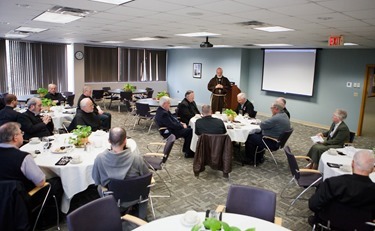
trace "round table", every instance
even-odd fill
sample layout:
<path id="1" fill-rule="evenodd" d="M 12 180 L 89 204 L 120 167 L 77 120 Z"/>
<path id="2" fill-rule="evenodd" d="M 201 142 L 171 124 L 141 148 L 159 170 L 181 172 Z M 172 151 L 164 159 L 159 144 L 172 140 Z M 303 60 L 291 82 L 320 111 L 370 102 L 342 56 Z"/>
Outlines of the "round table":
<path id="1" fill-rule="evenodd" d="M 52 143 L 51 148 L 45 151 L 43 149 L 43 145 L 47 142 L 41 142 L 37 144 L 27 144 L 21 147 L 21 150 L 31 153 L 35 153 L 35 150 L 39 150 L 42 154 L 35 155 L 34 159 L 36 163 L 42 170 L 46 174 L 46 178 L 50 178 L 56 176 L 60 176 L 64 192 L 61 205 L 61 211 L 65 213 L 69 212 L 70 201 L 73 197 L 76 194 L 87 189 L 90 184 L 94 184 L 92 177 L 92 170 L 95 158 L 100 153 L 111 147 L 108 141 L 108 134 L 102 131 L 98 131 L 91 134 L 89 138 L 90 143 L 85 152 L 84 148 L 74 148 L 66 153 L 51 153 L 59 147 L 69 145 L 69 137 L 73 136 L 73 133 L 63 134 L 49 137 L 55 139 Z M 70 162 L 66 165 L 59 166 L 54 164 L 61 158 L 64 156 L 72 156 L 75 155 L 79 155 L 82 161 L 80 164 L 74 164 Z M 136 143 L 133 139 L 127 139 L 127 146 L 133 152 L 141 155 Z"/>
<path id="2" fill-rule="evenodd" d="M 159 102 L 160 101 L 155 99 L 149 98 L 145 99 L 140 99 L 136 101 L 138 103 L 147 104 L 151 107 L 158 107 L 160 106 Z M 178 105 L 181 101 L 175 99 L 171 99 L 171 107 L 177 107 Z"/>
<path id="3" fill-rule="evenodd" d="M 144 89 L 135 89 L 131 92 L 134 94 L 145 94 L 148 92 Z M 114 89 L 112 90 L 108 90 L 108 93 L 115 94 L 120 94 L 120 92 L 124 92 L 126 90 L 122 89 Z"/>
<path id="4" fill-rule="evenodd" d="M 324 152 L 320 158 L 318 170 L 322 173 L 323 173 L 323 180 L 324 180 L 331 177 L 338 176 L 345 174 L 352 174 L 352 172 L 350 171 L 346 171 L 342 169 L 330 167 L 326 164 L 329 163 L 339 164 L 345 166 L 351 166 L 352 160 L 355 152 L 359 150 L 352 147 L 348 147 L 344 148 L 335 149 L 345 154 L 346 155 L 332 155 L 328 153 L 328 151 Z M 370 174 L 370 178 L 374 183 L 375 181 L 375 172 L 374 172 Z"/>
<path id="5" fill-rule="evenodd" d="M 285 230 L 289 230 L 283 227 L 267 221 L 252 217 L 243 215 L 228 213 L 222 213 L 222 221 L 227 223 L 231 226 L 235 226 L 243 230 L 254 227 L 256 228 L 256 231 L 262 231 L 262 230 L 266 231 L 273 230 L 271 231 Z M 133 231 L 144 231 L 167 230 L 190 231 L 193 226 L 186 226 L 182 224 L 181 220 L 184 214 L 180 214 L 158 219 L 137 228 Z M 205 230 L 202 223 L 205 218 L 205 213 L 199 211 L 198 215 L 200 222 L 199 224 L 202 224 L 202 228 L 199 230 Z"/>

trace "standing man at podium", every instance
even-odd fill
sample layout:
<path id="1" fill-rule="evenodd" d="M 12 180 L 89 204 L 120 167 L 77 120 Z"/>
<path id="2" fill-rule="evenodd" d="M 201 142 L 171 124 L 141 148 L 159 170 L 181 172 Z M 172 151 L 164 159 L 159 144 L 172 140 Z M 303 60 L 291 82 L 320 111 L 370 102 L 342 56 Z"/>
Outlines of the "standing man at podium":
<path id="1" fill-rule="evenodd" d="M 231 86 L 230 82 L 227 78 L 222 75 L 223 71 L 222 68 L 218 67 L 216 71 L 216 75 L 209 81 L 208 86 L 208 90 L 212 92 L 211 99 L 211 104 L 212 112 L 220 111 L 221 112 L 223 108 L 227 107 L 226 106 L 225 97 Z"/>

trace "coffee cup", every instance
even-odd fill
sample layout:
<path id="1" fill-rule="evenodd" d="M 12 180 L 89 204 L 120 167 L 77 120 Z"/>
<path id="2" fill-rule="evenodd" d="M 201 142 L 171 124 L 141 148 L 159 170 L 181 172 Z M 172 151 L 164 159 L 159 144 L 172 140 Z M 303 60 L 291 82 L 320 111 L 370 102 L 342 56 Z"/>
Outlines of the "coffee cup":
<path id="1" fill-rule="evenodd" d="M 330 148 L 328 151 L 329 154 L 332 155 L 337 155 L 338 154 L 336 150 L 337 149 Z"/>
<path id="2" fill-rule="evenodd" d="M 197 222 L 198 216 L 197 212 L 193 210 L 190 210 L 186 212 L 185 213 L 183 217 L 185 223 L 188 224 L 195 224 Z"/>
<path id="3" fill-rule="evenodd" d="M 81 161 L 81 156 L 79 155 L 73 155 L 72 158 L 71 162 L 74 163 L 80 163 Z"/>
<path id="4" fill-rule="evenodd" d="M 220 111 L 216 111 L 215 113 L 216 115 L 220 115 L 222 113 Z"/>
<path id="5" fill-rule="evenodd" d="M 40 141 L 41 140 L 37 137 L 33 137 L 31 138 L 30 139 L 30 143 L 39 143 Z"/>
<path id="6" fill-rule="evenodd" d="M 352 170 L 351 166 L 349 165 L 342 165 L 341 167 L 340 165 L 340 170 L 344 171 L 345 172 L 351 172 Z"/>

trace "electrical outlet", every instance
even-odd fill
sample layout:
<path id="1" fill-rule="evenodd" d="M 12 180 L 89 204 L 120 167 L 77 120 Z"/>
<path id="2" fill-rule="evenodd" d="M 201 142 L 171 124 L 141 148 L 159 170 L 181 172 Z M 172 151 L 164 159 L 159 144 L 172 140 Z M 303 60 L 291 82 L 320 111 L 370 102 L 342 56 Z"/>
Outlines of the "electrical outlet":
<path id="1" fill-rule="evenodd" d="M 352 82 L 347 82 L 346 85 L 348 88 L 352 87 Z"/>
<path id="2" fill-rule="evenodd" d="M 353 88 L 356 88 L 357 87 L 357 83 L 353 83 Z"/>
<path id="3" fill-rule="evenodd" d="M 360 88 L 360 83 L 357 83 L 357 88 Z"/>

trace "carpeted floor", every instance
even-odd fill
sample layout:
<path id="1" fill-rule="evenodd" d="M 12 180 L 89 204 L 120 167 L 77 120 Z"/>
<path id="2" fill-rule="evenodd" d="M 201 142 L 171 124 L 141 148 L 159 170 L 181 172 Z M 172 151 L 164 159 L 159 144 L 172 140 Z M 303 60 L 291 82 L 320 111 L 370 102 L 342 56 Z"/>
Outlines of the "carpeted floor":
<path id="1" fill-rule="evenodd" d="M 276 166 L 271 157 L 266 153 L 266 161 L 261 165 L 257 167 L 247 165 L 243 166 L 235 161 L 229 179 L 222 178 L 222 172 L 211 170 L 208 166 L 205 172 L 201 173 L 199 178 L 195 178 L 192 169 L 192 165 L 193 159 L 185 159 L 181 153 L 181 149 L 177 141 L 167 162 L 167 167 L 172 177 L 172 182 L 168 184 L 172 192 L 172 197 L 168 198 L 153 198 L 156 215 L 156 219 L 176 214 L 183 213 L 191 209 L 198 211 L 204 211 L 208 209 L 215 209 L 218 204 L 225 204 L 228 189 L 231 184 L 239 184 L 255 186 L 273 191 L 278 194 L 277 200 L 276 215 L 283 218 L 283 226 L 292 230 L 311 230 L 311 228 L 307 223 L 307 216 L 311 214 L 307 207 L 307 200 L 299 200 L 291 211 L 299 216 L 286 216 L 285 212 L 288 207 L 291 200 L 285 199 L 281 199 L 279 195 L 282 189 L 289 181 L 291 177 L 285 155 L 282 151 L 276 152 L 276 158 L 279 166 Z M 142 153 L 148 152 L 146 146 L 149 142 L 160 141 L 161 137 L 154 125 L 149 134 L 147 132 L 150 121 L 141 121 L 140 125 L 136 125 L 134 131 L 126 112 L 119 112 L 112 110 L 112 127 L 117 126 L 126 128 L 128 135 L 136 141 Z M 301 124 L 291 123 L 295 130 L 287 144 L 291 147 L 292 153 L 305 156 L 312 143 L 309 137 L 316 134 L 322 130 L 321 129 L 303 125 Z M 361 148 L 371 148 L 375 147 L 375 140 L 372 138 L 360 137 L 356 137 L 354 142 L 356 147 Z M 155 177 L 157 184 L 151 191 L 154 195 L 167 194 L 166 189 L 164 185 L 160 183 L 160 179 Z M 295 187 L 291 190 L 287 191 L 290 196 L 296 195 L 299 191 L 299 187 Z M 153 217 L 149 207 L 148 221 L 152 221 Z M 305 199 L 312 195 L 313 189 L 309 193 L 305 194 Z M 62 230 L 67 230 L 66 224 L 62 224 Z M 165 172 L 161 172 L 162 176 L 166 176 Z M 262 121 L 266 117 L 259 117 Z"/>

